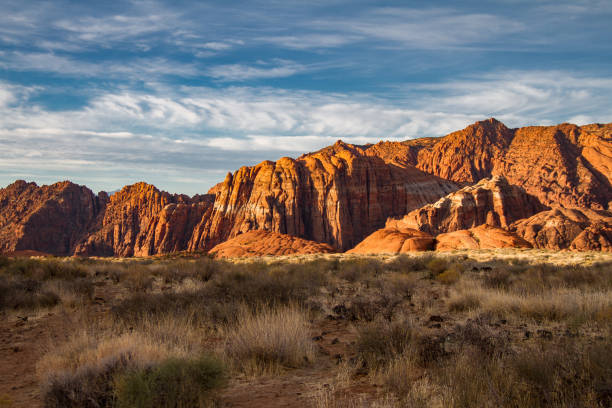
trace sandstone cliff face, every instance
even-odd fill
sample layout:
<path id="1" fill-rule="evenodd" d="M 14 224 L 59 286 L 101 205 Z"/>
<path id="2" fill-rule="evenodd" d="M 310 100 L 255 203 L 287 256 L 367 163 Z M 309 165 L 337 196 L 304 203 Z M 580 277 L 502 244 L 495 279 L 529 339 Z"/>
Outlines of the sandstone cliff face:
<path id="1" fill-rule="evenodd" d="M 303 254 L 330 253 L 337 251 L 329 245 L 315 242 L 284 234 L 274 232 L 259 230 L 247 232 L 239 235 L 214 247 L 210 253 L 219 258 L 249 257 L 262 256 L 273 256 Z"/>
<path id="2" fill-rule="evenodd" d="M 387 227 L 392 226 L 404 228 L 411 228 L 427 232 L 434 235 L 447 232 L 469 229 L 484 224 L 496 227 L 508 228 L 514 221 L 528 217 L 545 209 L 536 198 L 527 194 L 522 188 L 510 185 L 504 177 L 494 177 L 490 179 L 485 179 L 472 186 L 465 187 L 442 198 L 436 202 L 412 211 L 399 220 L 391 220 L 387 221 Z"/>
<path id="3" fill-rule="evenodd" d="M 351 248 L 369 234 L 382 226 L 388 216 L 398 216 L 421 206 L 457 189 L 455 184 L 427 174 L 408 164 L 403 163 L 394 156 L 390 157 L 372 151 L 368 152 L 369 147 L 360 147 L 339 142 L 318 152 L 302 156 L 296 160 L 284 157 L 276 162 L 267 161 L 253 167 L 244 167 L 233 174 L 228 174 L 222 185 L 217 185 L 212 190 L 216 195 L 213 212 L 199 224 L 189 245 L 189 250 L 206 249 L 246 231 L 258 229 L 264 229 L 326 243 L 343 250 Z"/>
<path id="4" fill-rule="evenodd" d="M 434 237 L 427 233 L 409 228 L 399 228 L 391 226 L 376 231 L 367 237 L 355 247 L 345 252 L 357 254 L 394 253 L 404 253 L 408 252 L 434 250 L 435 245 L 435 241 Z"/>
<path id="5" fill-rule="evenodd" d="M 349 249 L 385 224 L 386 218 L 406 216 L 401 220 L 390 221 L 387 227 L 397 229 L 416 228 L 434 235 L 450 231 L 469 229 L 482 224 L 506 228 L 513 222 L 545 209 L 542 205 L 602 210 L 612 205 L 612 124 L 579 126 L 566 124 L 556 126 L 510 129 L 492 118 L 443 137 L 355 146 L 341 142 L 297 159 L 283 158 L 275 162 L 266 161 L 256 166 L 241 168 L 211 189 L 208 195 L 192 197 L 168 194 L 143 183 L 127 187 L 110 198 L 103 192 L 97 197 L 87 189 L 67 182 L 41 187 L 19 181 L 0 192 L 0 248 L 5 251 L 30 249 L 58 254 L 141 256 L 184 250 L 207 250 L 224 241 L 247 231 L 262 229 L 327 243 L 341 250 Z M 543 238 L 533 239 L 537 246 L 556 248 L 608 248 L 609 226 L 605 223 L 579 223 L 563 218 L 568 233 L 525 232 Z M 453 196 L 438 199 L 465 186 Z M 495 176 L 495 181 L 478 181 Z"/>
<path id="6" fill-rule="evenodd" d="M 532 248 L 531 244 L 522 238 L 513 233 L 503 229 L 484 224 L 477 227 L 466 230 L 460 230 L 447 233 L 441 234 L 436 237 L 436 251 L 442 251 L 473 249 L 519 248 Z"/>
<path id="7" fill-rule="evenodd" d="M 184 195 L 174 195 L 160 191 L 153 186 L 142 182 L 126 187 L 111 196 L 103 217 L 87 238 L 76 247 L 75 254 L 80 255 L 121 256 L 144 256 L 174 252 L 185 249 L 192 235 L 195 226 L 212 207 L 212 196 L 207 195 L 190 198 Z"/>
<path id="8" fill-rule="evenodd" d="M 0 190 L 0 252 L 9 252 L 24 250 L 31 250 L 60 255 L 71 255 L 77 243 L 104 210 L 109 196 L 103 193 L 96 197 L 88 188 L 66 181 L 40 187 L 34 183 L 30 183 L 20 180 Z"/>
<path id="9" fill-rule="evenodd" d="M 512 225 L 511 229 L 528 241 L 536 248 L 557 250 L 561 249 L 584 250 L 595 250 L 612 251 L 612 212 L 602 210 L 554 208 L 548 211 L 541 212 L 529 218 L 517 221 Z"/>
<path id="10" fill-rule="evenodd" d="M 434 144 L 420 149 L 415 162 L 410 162 L 428 173 L 461 183 L 471 184 L 491 175 L 501 175 L 507 178 L 510 184 L 520 186 L 547 206 L 560 205 L 566 207 L 583 207 L 597 209 L 606 209 L 612 199 L 612 124 L 602 125 L 596 124 L 579 127 L 569 124 L 545 127 L 541 126 L 510 129 L 493 118 L 469 126 L 463 130 L 449 134 Z"/>

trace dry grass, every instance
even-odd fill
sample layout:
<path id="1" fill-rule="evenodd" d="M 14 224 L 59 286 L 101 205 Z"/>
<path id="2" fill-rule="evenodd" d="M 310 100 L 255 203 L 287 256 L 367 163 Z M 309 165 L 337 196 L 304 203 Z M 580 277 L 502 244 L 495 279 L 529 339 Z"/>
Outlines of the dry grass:
<path id="1" fill-rule="evenodd" d="M 128 395 L 154 398 L 137 384 L 155 384 L 167 374 L 179 382 L 199 356 L 217 350 L 235 378 L 285 375 L 297 368 L 296 376 L 316 371 L 316 382 L 331 378 L 315 387 L 312 402 L 319 407 L 470 407 L 475 406 L 524 407 L 609 407 L 612 398 L 610 344 L 603 333 L 612 326 L 612 265 L 605 256 L 529 251 L 478 251 L 440 254 L 429 253 L 394 256 L 347 256 L 339 254 L 226 261 L 212 259 L 79 261 L 57 260 L 0 264 L 0 305 L 2 301 L 2 284 L 34 282 L 35 293 L 54 292 L 63 305 L 86 309 L 99 307 L 90 303 L 95 287 L 112 288 L 113 298 L 105 296 L 112 310 L 98 326 L 90 322 L 68 343 L 52 349 L 38 364 L 48 407 L 82 406 L 87 398 L 99 406 L 115 406 L 118 383 L 130 385 Z M 523 337 L 527 330 L 534 334 L 540 329 L 551 331 L 546 338 Z M 363 396 L 353 392 L 362 386 L 368 391 Z M 168 371 L 156 369 L 170 360 Z"/>
<path id="2" fill-rule="evenodd" d="M 248 310 L 243 311 L 236 326 L 229 329 L 227 337 L 228 341 L 225 348 L 226 354 L 235 362 L 239 369 L 250 375 L 255 375 L 265 373 L 278 373 L 282 367 L 299 367 L 311 363 L 315 356 L 315 347 L 311 339 L 309 327 L 304 311 L 294 306 L 260 310 L 254 313 Z"/>
<path id="3" fill-rule="evenodd" d="M 525 319 L 538 322 L 548 321 L 597 322 L 612 322 L 612 290 L 592 291 L 587 291 L 571 288 L 561 288 L 549 289 L 532 294 L 526 293 L 516 293 L 500 289 L 490 289 L 472 281 L 456 287 L 448 301 L 449 311 L 471 311 L 488 312 L 500 318 L 510 318 Z"/>

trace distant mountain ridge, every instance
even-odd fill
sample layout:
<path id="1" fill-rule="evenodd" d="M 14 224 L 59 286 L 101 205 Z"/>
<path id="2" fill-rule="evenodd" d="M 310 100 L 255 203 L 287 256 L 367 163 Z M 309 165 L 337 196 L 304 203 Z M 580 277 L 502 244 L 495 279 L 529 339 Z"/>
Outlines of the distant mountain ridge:
<path id="1" fill-rule="evenodd" d="M 470 205 L 478 207 L 478 215 L 464 228 L 474 228 L 496 215 L 494 193 L 475 196 L 458 206 L 449 201 L 450 216 L 431 208 L 441 197 L 495 176 L 512 191 L 524 191 L 528 199 L 510 201 L 511 205 L 530 208 L 508 208 L 509 220 L 491 226 L 511 229 L 510 223 L 551 207 L 593 210 L 606 215 L 612 204 L 612 124 L 539 126 L 510 129 L 496 119 L 487 119 L 440 138 L 426 138 L 359 146 L 340 141 L 319 151 L 302 155 L 296 159 L 282 158 L 275 162 L 265 161 L 255 166 L 240 168 L 204 194 L 191 197 L 163 192 L 145 182 L 127 186 L 111 196 L 103 192 L 96 195 L 87 188 L 67 181 L 45 186 L 18 181 L 0 191 L 0 251 L 34 250 L 59 255 L 143 256 L 175 252 L 208 250 L 221 243 L 251 230 L 265 230 L 327 244 L 341 251 L 353 248 L 366 237 L 384 226 L 389 218 L 400 218 L 412 212 L 430 220 L 443 219 L 461 226 Z M 572 244 L 573 249 L 607 248 L 608 215 L 597 219 L 597 233 L 590 230 L 581 235 L 580 245 Z M 553 233 L 538 234 L 539 219 L 535 218 L 528 229 L 520 227 L 517 231 L 529 231 L 528 240 L 537 247 L 563 247 L 543 241 Z M 435 234 L 448 231 L 434 226 L 427 229 Z M 598 244 L 591 246 L 588 237 L 596 237 Z M 591 222 L 574 223 L 592 229 Z M 555 240 L 569 245 L 573 239 Z"/>

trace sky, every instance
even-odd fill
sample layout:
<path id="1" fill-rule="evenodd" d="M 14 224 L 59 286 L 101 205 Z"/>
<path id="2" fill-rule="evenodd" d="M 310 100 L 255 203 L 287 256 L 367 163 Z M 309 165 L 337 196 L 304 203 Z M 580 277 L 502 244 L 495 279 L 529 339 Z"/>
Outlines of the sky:
<path id="1" fill-rule="evenodd" d="M 340 139 L 357 144 L 443 135 L 492 116 L 512 127 L 565 123 L 612 123 L 612 0 L 390 1 L 333 0 L 205 1 L 0 1 L 0 187 L 19 179 L 45 184 L 67 179 L 95 190 L 111 191 L 141 180 L 173 193 L 201 194 L 241 166 L 317 150 Z"/>

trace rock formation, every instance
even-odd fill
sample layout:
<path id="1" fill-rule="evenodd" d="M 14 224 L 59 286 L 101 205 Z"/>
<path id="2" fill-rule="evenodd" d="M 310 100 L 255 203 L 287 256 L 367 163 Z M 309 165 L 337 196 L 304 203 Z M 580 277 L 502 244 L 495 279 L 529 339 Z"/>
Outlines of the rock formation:
<path id="1" fill-rule="evenodd" d="M 508 228 L 514 221 L 528 217 L 545 209 L 536 198 L 527 194 L 522 188 L 510 185 L 505 178 L 497 176 L 490 179 L 484 179 L 472 186 L 465 187 L 442 198 L 436 202 L 412 211 L 399 220 L 391 220 L 387 221 L 387 227 L 411 228 L 427 232 L 433 235 L 453 231 L 469 229 L 484 224 L 496 227 Z"/>
<path id="2" fill-rule="evenodd" d="M 356 254 L 393 253 L 400 253 L 433 250 L 435 246 L 435 239 L 428 233 L 409 228 L 399 228 L 390 226 L 376 231 L 367 237 L 355 247 L 345 252 Z"/>
<path id="3" fill-rule="evenodd" d="M 484 224 L 477 227 L 466 230 L 460 230 L 442 234 L 436 236 L 436 251 L 445 251 L 467 249 L 485 249 L 508 248 L 532 248 L 531 244 L 522 238 L 513 233 L 503 229 Z"/>
<path id="4" fill-rule="evenodd" d="M 283 158 L 275 162 L 268 161 L 230 173 L 206 195 L 191 197 L 169 194 L 144 183 L 126 187 L 109 198 L 104 192 L 96 196 L 86 188 L 67 182 L 42 187 L 20 181 L 0 191 L 0 249 L 4 251 L 31 250 L 55 254 L 143 256 L 183 250 L 192 251 L 209 250 L 218 244 L 251 230 L 266 230 L 329 244 L 342 251 L 351 248 L 378 229 L 383 228 L 388 218 L 405 217 L 388 222 L 385 233 L 390 237 L 411 227 L 436 235 L 457 230 L 466 230 L 484 224 L 508 229 L 512 223 L 552 207 L 577 208 L 581 211 L 609 209 L 612 202 L 612 124 L 577 126 L 568 124 L 510 129 L 494 119 L 479 122 L 441 138 L 430 138 L 357 146 L 341 142 L 295 159 Z M 606 250 L 609 240 L 609 223 L 578 222 L 565 214 L 548 216 L 565 225 L 558 234 L 545 225 L 535 231 L 542 222 L 538 217 L 517 226 L 517 232 L 538 247 Z"/>
<path id="5" fill-rule="evenodd" d="M 82 239 L 84 234 L 104 211 L 108 198 L 105 192 L 96 197 L 88 188 L 66 181 L 40 187 L 34 183 L 28 183 L 20 180 L 0 190 L 0 252 L 15 252 L 25 250 L 29 250 L 60 255 L 68 255 L 72 254 L 77 243 Z"/>
<path id="6" fill-rule="evenodd" d="M 595 124 L 580 127 L 570 124 L 563 124 L 555 126 L 538 126 L 510 129 L 493 118 L 486 121 L 477 122 L 460 131 L 452 133 L 419 150 L 416 162 L 410 162 L 428 173 L 460 183 L 471 184 L 491 175 L 504 175 L 510 183 L 524 188 L 526 192 L 537 197 L 542 203 L 549 206 L 582 207 L 597 209 L 606 209 L 612 199 L 612 124 L 603 125 Z"/>
<path id="7" fill-rule="evenodd" d="M 612 251 L 612 212 L 600 210 L 581 209 L 577 208 L 570 209 L 562 208 L 554 208 L 554 209 L 536 214 L 529 218 L 517 221 L 510 228 L 537 248 L 558 250 L 562 249 L 585 250 L 597 250 Z"/>
<path id="8" fill-rule="evenodd" d="M 283 158 L 275 162 L 267 161 L 253 167 L 244 167 L 233 174 L 229 174 L 223 183 L 214 187 L 211 191 L 216 193 L 214 207 L 210 217 L 205 217 L 197 227 L 188 250 L 208 249 L 217 244 L 249 230 L 264 229 L 326 243 L 343 250 L 349 249 L 370 233 L 383 226 L 388 217 L 402 215 L 457 189 L 456 184 L 425 173 L 408 164 L 399 163 L 396 157 L 390 157 L 371 151 L 369 147 L 361 147 L 338 142 L 332 146 L 296 159 Z"/>
<path id="9" fill-rule="evenodd" d="M 315 242 L 284 234 L 268 231 L 256 230 L 241 234 L 216 246 L 209 252 L 216 257 L 223 258 L 264 256 L 268 255 L 273 256 L 299 254 L 332 253 L 337 251 L 329 245 Z"/>
<path id="10" fill-rule="evenodd" d="M 86 239 L 78 245 L 75 251 L 75 255 L 125 256 L 144 256 L 174 252 L 184 250 L 191 239 L 195 227 L 212 207 L 213 196 L 207 195 L 197 196 L 193 198 L 183 195 L 176 195 L 161 191 L 151 185 L 144 183 L 137 183 L 126 187 L 111 196 L 103 218 Z"/>

